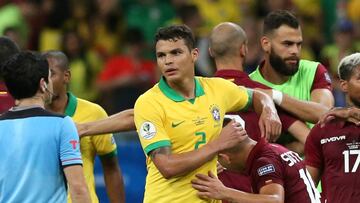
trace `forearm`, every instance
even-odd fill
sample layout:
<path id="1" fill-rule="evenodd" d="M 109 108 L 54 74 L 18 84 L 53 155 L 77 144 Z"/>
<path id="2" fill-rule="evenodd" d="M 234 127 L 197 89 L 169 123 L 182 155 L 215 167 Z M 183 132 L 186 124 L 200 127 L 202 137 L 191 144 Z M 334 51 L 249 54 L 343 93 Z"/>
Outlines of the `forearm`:
<path id="1" fill-rule="evenodd" d="M 68 183 L 69 191 L 72 202 L 77 203 L 84 203 L 91 202 L 91 201 L 88 190 L 83 173 L 83 171 L 82 166 L 78 165 L 73 165 L 75 166 L 68 166 L 64 168 L 64 171 L 67 182 Z"/>
<path id="2" fill-rule="evenodd" d="M 84 186 L 75 188 L 71 186 L 69 186 L 69 191 L 71 199 L 73 203 L 90 203 L 91 201 L 88 191 L 87 187 L 85 184 Z"/>
<path id="3" fill-rule="evenodd" d="M 125 203 L 125 196 L 123 180 L 122 176 L 118 167 L 113 169 L 109 169 L 105 167 L 104 168 L 104 178 L 107 192 L 109 199 L 111 203 L 119 203 L 117 202 Z"/>
<path id="4" fill-rule="evenodd" d="M 283 99 L 280 105 L 280 107 L 291 113 L 296 116 L 302 120 L 313 123 L 315 123 L 319 121 L 320 117 L 330 109 L 330 107 L 311 101 L 304 101 L 296 99 L 293 98 L 285 94 L 284 93 L 283 98 Z"/>
<path id="5" fill-rule="evenodd" d="M 294 136 L 297 140 L 303 144 L 305 144 L 306 139 L 309 134 L 310 130 L 302 121 L 297 120 L 288 128 L 288 132 Z"/>
<path id="6" fill-rule="evenodd" d="M 223 201 L 224 200 L 225 200 L 229 202 L 240 203 L 259 203 L 257 202 L 266 203 L 281 203 L 283 202 L 281 196 L 280 198 L 280 195 L 273 194 L 275 195 L 256 194 L 248 193 L 237 190 L 230 188 L 226 188 L 223 193 L 224 197 Z"/>
<path id="7" fill-rule="evenodd" d="M 78 124 L 82 127 L 79 129 L 83 129 L 78 133 L 82 136 L 90 135 L 94 135 L 124 131 L 135 130 L 134 116 L 133 109 L 128 109 L 115 114 L 107 118 L 100 120 L 86 123 L 82 124 Z"/>
<path id="8" fill-rule="evenodd" d="M 258 115 L 260 115 L 264 109 L 271 110 L 269 111 L 277 112 L 274 104 L 271 98 L 266 94 L 258 90 L 253 89 L 253 107 L 255 111 Z"/>
<path id="9" fill-rule="evenodd" d="M 196 150 L 179 154 L 173 154 L 170 152 L 155 151 L 151 153 L 151 157 L 161 174 L 167 179 L 187 174 L 193 171 L 214 158 L 219 150 L 214 143 L 210 143 Z"/>

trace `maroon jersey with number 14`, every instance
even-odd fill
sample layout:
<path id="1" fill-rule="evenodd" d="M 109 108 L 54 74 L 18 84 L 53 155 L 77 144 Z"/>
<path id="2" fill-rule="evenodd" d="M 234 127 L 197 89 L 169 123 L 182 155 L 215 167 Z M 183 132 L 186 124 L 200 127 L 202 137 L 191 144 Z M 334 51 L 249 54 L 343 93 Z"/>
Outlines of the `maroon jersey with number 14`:
<path id="1" fill-rule="evenodd" d="M 319 169 L 320 173 L 322 175 L 321 180 L 323 192 L 322 193 L 322 198 L 328 203 L 349 203 L 360 202 L 360 169 L 359 165 L 360 161 L 360 128 L 354 124 L 350 123 L 343 123 L 336 121 L 326 124 L 322 129 L 319 125 L 315 125 L 312 129 L 307 139 L 305 146 L 306 165 Z"/>
<path id="2" fill-rule="evenodd" d="M 229 69 L 225 70 L 218 70 L 215 74 L 216 77 L 220 77 L 231 81 L 237 85 L 241 85 L 250 88 L 257 88 L 270 89 L 270 88 L 258 82 L 251 80 L 247 73 L 238 70 Z M 221 173 L 217 175 L 221 181 L 224 185 L 228 187 L 246 192 L 252 192 L 249 177 L 239 173 L 226 170 Z M 255 141 L 259 141 L 261 138 L 260 129 L 258 124 L 259 120 L 259 116 L 253 111 L 248 111 L 246 112 L 236 112 L 245 122 L 245 129 L 250 137 Z M 288 129 L 297 119 L 282 111 L 278 109 L 279 116 L 281 120 L 282 124 L 283 131 L 287 131 Z"/>
<path id="3" fill-rule="evenodd" d="M 299 156 L 297 153 L 291 151 L 280 145 L 267 143 L 263 138 L 261 141 L 257 143 L 250 153 L 246 165 L 246 173 L 250 175 L 252 187 L 254 193 L 259 193 L 260 189 L 269 184 L 279 184 L 283 186 L 285 193 L 285 203 L 320 203 L 320 195 L 315 187 L 310 175 L 306 169 L 304 161 Z"/>

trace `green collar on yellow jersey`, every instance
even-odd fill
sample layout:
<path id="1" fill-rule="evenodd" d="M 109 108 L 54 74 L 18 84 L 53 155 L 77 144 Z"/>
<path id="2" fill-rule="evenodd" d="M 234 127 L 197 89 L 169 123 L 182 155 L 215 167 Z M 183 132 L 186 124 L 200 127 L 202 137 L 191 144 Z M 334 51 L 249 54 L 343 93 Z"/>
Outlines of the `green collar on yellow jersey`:
<path id="1" fill-rule="evenodd" d="M 72 117 L 75 113 L 77 105 L 77 98 L 70 92 L 67 93 L 68 97 L 68 103 L 65 110 L 65 115 Z"/>
<path id="2" fill-rule="evenodd" d="M 185 98 L 178 93 L 169 86 L 166 81 L 164 77 L 162 77 L 159 82 L 159 87 L 160 89 L 167 97 L 176 102 L 180 102 L 185 101 Z M 194 78 L 195 84 L 195 97 L 198 97 L 204 95 L 205 93 L 198 79 L 196 78 Z M 192 103 L 194 102 L 194 99 L 192 99 L 188 100 Z"/>

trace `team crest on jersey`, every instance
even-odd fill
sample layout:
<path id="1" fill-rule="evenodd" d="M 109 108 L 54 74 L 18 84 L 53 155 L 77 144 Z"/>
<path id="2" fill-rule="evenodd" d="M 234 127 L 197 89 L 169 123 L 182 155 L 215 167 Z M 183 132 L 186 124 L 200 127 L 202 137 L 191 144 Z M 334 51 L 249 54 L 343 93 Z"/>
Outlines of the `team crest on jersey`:
<path id="1" fill-rule="evenodd" d="M 210 106 L 210 111 L 214 120 L 217 122 L 219 122 L 221 117 L 220 112 L 220 110 L 218 106 L 214 104 Z"/>
<path id="2" fill-rule="evenodd" d="M 259 176 L 262 176 L 275 172 L 275 166 L 274 168 L 273 164 L 269 164 L 264 166 L 263 166 L 259 168 L 258 169 L 257 171 Z"/>
<path id="3" fill-rule="evenodd" d="M 143 137 L 143 138 L 148 140 L 153 138 L 155 136 L 156 132 L 156 130 L 155 125 L 150 122 L 145 122 L 141 125 L 140 129 L 140 133 L 139 131 L 141 137 Z"/>

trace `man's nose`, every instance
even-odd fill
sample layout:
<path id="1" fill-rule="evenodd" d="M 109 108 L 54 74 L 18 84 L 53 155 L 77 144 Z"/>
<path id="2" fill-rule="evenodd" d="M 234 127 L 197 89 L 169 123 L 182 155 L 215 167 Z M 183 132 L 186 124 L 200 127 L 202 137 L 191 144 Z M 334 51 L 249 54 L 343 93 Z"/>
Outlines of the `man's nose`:
<path id="1" fill-rule="evenodd" d="M 301 45 L 293 44 L 295 45 L 291 46 L 290 53 L 291 55 L 295 55 L 298 56 L 301 50 Z"/>
<path id="2" fill-rule="evenodd" d="M 173 57 L 169 55 L 168 55 L 166 56 L 165 57 L 165 64 L 171 64 L 173 61 Z"/>

